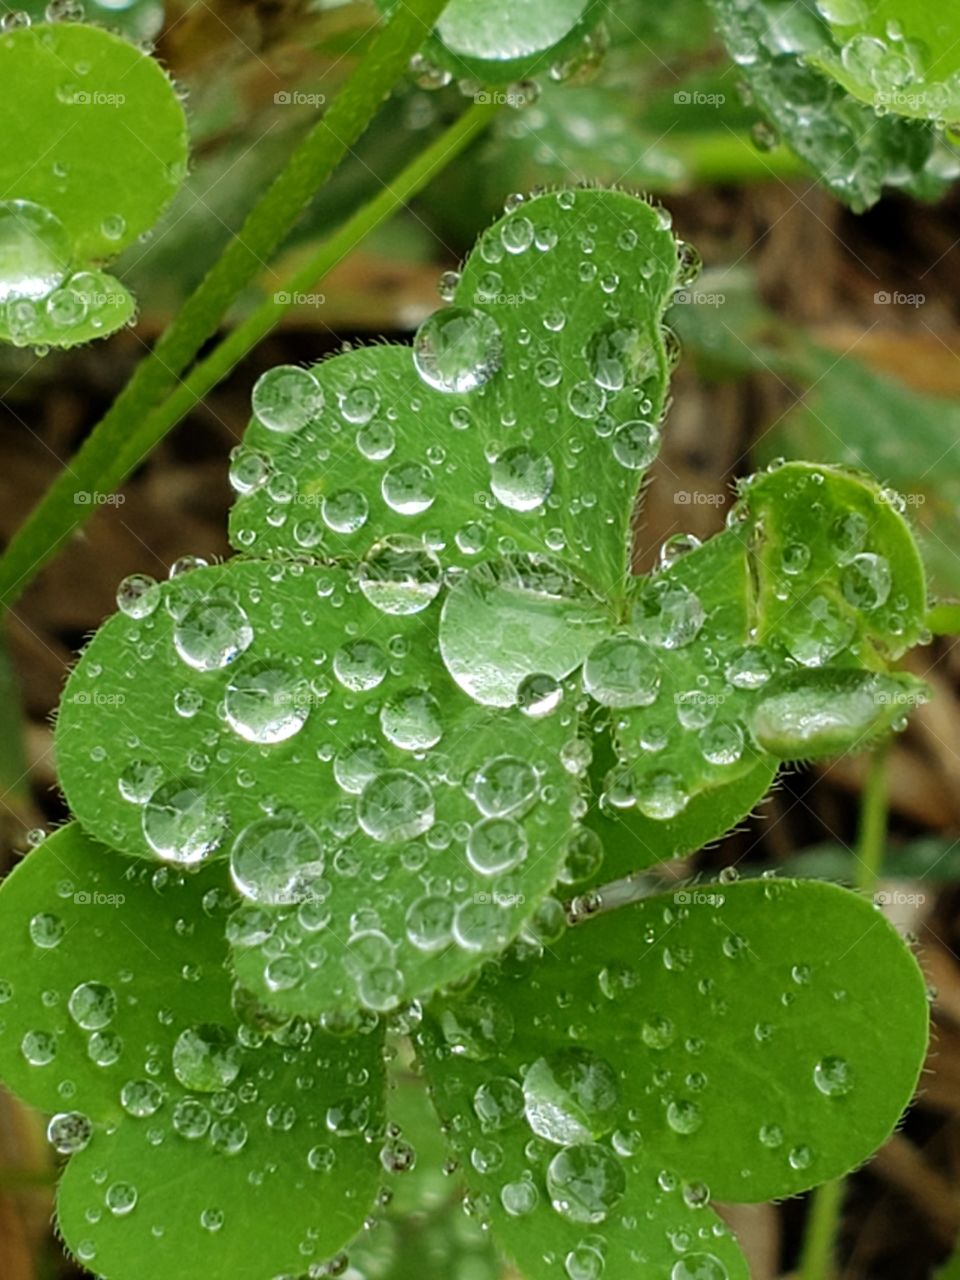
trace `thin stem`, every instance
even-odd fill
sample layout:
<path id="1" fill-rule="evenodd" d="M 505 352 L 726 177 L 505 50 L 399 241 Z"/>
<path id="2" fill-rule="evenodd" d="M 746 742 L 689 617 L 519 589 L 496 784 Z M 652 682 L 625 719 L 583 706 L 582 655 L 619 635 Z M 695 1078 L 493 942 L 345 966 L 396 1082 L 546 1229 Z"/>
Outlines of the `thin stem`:
<path id="1" fill-rule="evenodd" d="M 104 483 L 114 490 L 191 408 L 221 381 L 295 303 L 295 294 L 307 292 L 344 259 L 368 235 L 420 191 L 487 126 L 499 107 L 479 103 L 468 110 L 372 199 L 327 239 L 298 271 L 285 281 L 273 298 L 263 302 L 197 366 L 166 401 L 132 432 L 124 449 L 107 472 Z"/>
<path id="2" fill-rule="evenodd" d="M 86 515 L 91 493 L 100 493 L 103 480 L 134 430 L 176 384 L 205 341 L 213 335 L 227 309 L 284 241 L 305 207 L 366 128 L 445 7 L 446 0 L 405 0 L 374 39 L 328 110 L 297 147 L 282 171 L 260 198 L 241 227 L 146 358 L 138 366 L 128 384 L 12 540 L 0 564 L 0 603 L 10 605 Z M 78 503 L 75 495 L 87 493 Z"/>
<path id="3" fill-rule="evenodd" d="M 834 1273 L 834 1247 L 837 1226 L 839 1222 L 844 1184 L 844 1179 L 835 1179 L 820 1186 L 813 1194 L 798 1276 L 798 1280 L 827 1280 Z"/>
<path id="4" fill-rule="evenodd" d="M 886 843 L 888 812 L 888 785 L 887 764 L 889 744 L 885 742 L 875 748 L 868 757 L 867 772 L 861 797 L 860 812 L 860 823 L 856 853 L 857 863 L 855 882 L 858 889 L 873 894 L 880 874 Z"/>
<path id="5" fill-rule="evenodd" d="M 887 763 L 889 744 L 885 741 L 870 752 L 860 805 L 860 821 L 856 852 L 857 866 L 854 883 L 861 891 L 872 894 L 880 874 L 886 845 L 888 810 L 888 782 Z M 798 1280 L 828 1280 L 834 1274 L 835 1244 L 840 1220 L 845 1180 L 841 1178 L 825 1183 L 814 1191 L 807 1223 Z"/>

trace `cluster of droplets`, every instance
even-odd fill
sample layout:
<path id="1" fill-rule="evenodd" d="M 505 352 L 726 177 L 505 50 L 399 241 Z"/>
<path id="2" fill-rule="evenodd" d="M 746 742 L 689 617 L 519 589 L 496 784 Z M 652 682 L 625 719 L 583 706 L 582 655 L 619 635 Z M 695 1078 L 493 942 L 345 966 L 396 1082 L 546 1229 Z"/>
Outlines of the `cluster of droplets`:
<path id="1" fill-rule="evenodd" d="M 568 306 L 541 307 L 550 255 L 564 230 L 517 194 L 507 201 L 507 216 L 478 241 L 470 299 L 457 272 L 446 272 L 440 283 L 441 295 L 452 304 L 427 318 L 416 333 L 412 349 L 413 383 L 393 351 L 349 352 L 314 370 L 282 365 L 263 374 L 253 390 L 252 408 L 262 432 L 234 452 L 229 478 L 239 497 L 233 534 L 244 550 L 274 543 L 315 554 L 359 534 L 367 545 L 411 519 L 442 510 L 445 487 L 476 481 L 464 455 L 481 454 L 487 473 L 486 491 L 477 494 L 477 515 L 455 533 L 456 550 L 465 557 L 509 549 L 510 538 L 493 539 L 499 510 L 552 520 L 543 538 L 552 551 L 568 551 L 568 540 L 588 554 L 596 537 L 590 524 L 567 519 L 598 508 L 598 495 L 582 476 L 584 449 L 599 437 L 624 474 L 619 486 L 628 490 L 654 459 L 660 444 L 660 391 L 665 365 L 672 366 L 680 354 L 673 333 L 638 326 L 623 283 L 638 276 L 649 282 L 673 268 L 644 252 L 636 229 L 621 230 L 614 248 L 601 246 L 594 224 L 572 229 L 581 286 L 599 294 L 604 318 L 592 334 L 568 329 Z M 535 418 L 554 425 L 561 444 L 546 450 L 513 404 L 513 384 L 518 375 L 540 403 Z M 407 454 L 402 418 L 435 420 L 435 442 Z M 690 283 L 699 267 L 694 253 L 682 245 L 677 279 Z M 548 198 L 564 213 L 576 213 L 578 192 L 567 190 Z M 447 549 L 446 534 L 428 527 L 422 540 L 437 551 Z"/>
<path id="2" fill-rule="evenodd" d="M 781 12 L 765 4 L 720 0 L 715 9 L 720 33 L 747 81 L 745 97 L 761 106 L 766 118 L 757 125 L 753 138 L 764 151 L 776 145 L 781 135 L 836 194 L 860 211 L 877 202 L 885 185 L 903 187 L 916 193 L 937 188 L 957 175 L 957 159 L 932 131 L 922 131 L 898 113 L 936 116 L 951 101 L 956 104 L 956 84 L 936 85 L 912 79 L 927 64 L 927 51 L 904 37 L 894 23 L 884 39 L 855 33 L 850 24 L 860 20 L 851 16 L 860 6 L 850 0 L 824 0 L 816 6 L 802 6 Z M 839 78 L 859 80 L 870 103 L 857 101 L 830 75 L 817 70 L 819 65 L 835 67 Z"/>
<path id="3" fill-rule="evenodd" d="M 49 343 L 68 341 L 75 331 L 92 332 L 104 328 L 107 313 L 118 286 L 97 269 L 74 271 L 71 267 L 72 249 L 67 231 L 58 217 L 41 205 L 27 200 L 0 201 L 0 333 L 17 346 L 32 345 L 39 348 Z"/>

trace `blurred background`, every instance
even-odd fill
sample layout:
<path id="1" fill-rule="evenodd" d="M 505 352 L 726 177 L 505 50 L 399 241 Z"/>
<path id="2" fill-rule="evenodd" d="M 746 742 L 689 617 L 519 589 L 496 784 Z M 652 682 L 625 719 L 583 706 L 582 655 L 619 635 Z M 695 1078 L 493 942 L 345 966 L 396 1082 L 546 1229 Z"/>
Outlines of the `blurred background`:
<path id="1" fill-rule="evenodd" d="M 859 464 L 902 493 L 924 543 L 934 591 L 960 598 L 960 186 L 931 204 L 894 193 L 860 216 L 838 203 L 756 117 L 700 0 L 621 0 L 562 84 L 547 77 L 519 108 L 507 104 L 478 141 L 292 309 L 280 327 L 176 429 L 35 582 L 9 619 L 0 655 L 0 871 L 29 844 L 30 832 L 66 818 L 55 780 L 50 718 L 76 649 L 114 607 L 117 583 L 133 571 L 162 576 L 177 557 L 226 555 L 227 459 L 248 421 L 250 388 L 274 364 L 314 361 L 342 344 L 383 336 L 403 342 L 439 301 L 435 286 L 514 192 L 587 180 L 652 192 L 671 213 L 676 232 L 699 250 L 705 268 L 668 317 L 683 346 L 662 452 L 637 514 L 636 567 L 649 568 L 665 539 L 680 533 L 706 538 L 722 526 L 734 479 L 780 455 Z M 106 407 L 358 58 L 374 18 L 371 4 L 296 0 L 88 0 L 85 13 L 154 46 L 187 99 L 193 143 L 192 176 L 164 220 L 115 267 L 142 303 L 136 326 L 90 348 L 38 358 L 32 351 L 0 347 L 0 536 L 7 540 Z M 917 938 L 930 985 L 936 1029 L 921 1095 L 900 1131 L 845 1187 L 837 1276 L 847 1280 L 918 1280 L 938 1274 L 960 1230 L 960 647 L 939 639 L 914 654 L 911 665 L 936 691 L 890 751 L 890 835 L 882 885 L 898 924 Z M 440 1146 L 413 1085 L 407 1098 L 422 1160 L 394 1194 L 387 1224 L 336 1265 L 352 1280 L 494 1280 L 512 1275 L 478 1227 L 459 1211 L 456 1181 L 439 1173 Z M 727 865 L 850 880 L 865 760 L 851 757 L 787 774 L 744 828 L 684 867 L 709 873 Z M 421 66 L 318 199 L 274 269 L 236 310 L 234 321 L 466 108 L 465 89 Z M 0 1279 L 47 1280 L 72 1275 L 49 1226 L 56 1168 L 39 1119 L 0 1095 Z M 728 1210 L 759 1280 L 794 1274 L 809 1206 L 804 1200 Z"/>

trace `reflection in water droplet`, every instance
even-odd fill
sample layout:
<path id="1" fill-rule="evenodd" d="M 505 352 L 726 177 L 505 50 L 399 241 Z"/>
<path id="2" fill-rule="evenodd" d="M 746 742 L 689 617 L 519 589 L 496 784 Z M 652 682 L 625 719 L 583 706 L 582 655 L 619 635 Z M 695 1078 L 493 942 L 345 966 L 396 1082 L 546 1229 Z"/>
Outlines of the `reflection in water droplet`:
<path id="1" fill-rule="evenodd" d="M 492 377 L 499 367 L 502 355 L 502 344 L 499 328 L 491 317 L 478 311 L 453 307 L 433 313 L 421 326 L 414 339 L 413 356 L 418 373 L 429 385 L 442 392 L 466 393 L 476 390 Z"/>
<path id="2" fill-rule="evenodd" d="M 569 1221 L 596 1224 L 602 1222 L 621 1200 L 627 1187 L 623 1168 L 618 1158 L 605 1148 L 595 1144 L 585 1143 L 564 1147 L 550 1162 L 546 1175 L 546 1183 L 554 1209 Z"/>

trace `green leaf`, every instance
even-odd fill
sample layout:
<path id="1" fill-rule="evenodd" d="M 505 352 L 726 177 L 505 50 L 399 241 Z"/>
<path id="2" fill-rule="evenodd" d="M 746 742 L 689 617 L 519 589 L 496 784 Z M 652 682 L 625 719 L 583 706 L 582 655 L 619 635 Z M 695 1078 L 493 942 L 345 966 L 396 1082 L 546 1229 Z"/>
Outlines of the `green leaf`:
<path id="1" fill-rule="evenodd" d="M 0 76 L 8 102 L 8 123 L 0 171 L 0 338 L 21 345 L 70 347 L 110 333 L 132 319 L 133 298 L 121 284 L 100 270 L 97 264 L 114 257 L 152 225 L 180 186 L 186 171 L 187 141 L 185 114 L 173 86 L 157 62 L 131 43 L 98 27 L 66 22 L 20 26 L 0 33 Z"/>
<path id="2" fill-rule="evenodd" d="M 255 1280 L 330 1255 L 357 1231 L 373 1202 L 379 1180 L 379 1166 L 366 1135 L 377 1136 L 383 1123 L 381 1039 L 377 1033 L 343 1039 L 303 1023 L 241 1022 L 225 967 L 224 918 L 230 897 L 222 867 L 187 876 L 172 868 L 121 860 L 70 825 L 48 838 L 19 865 L 0 888 L 0 1074 L 21 1097 L 55 1114 L 50 1139 L 70 1157 L 58 1198 L 58 1224 L 70 1249 L 87 1267 L 119 1280 L 166 1273 L 199 1280 L 223 1267 L 242 1280 Z M 205 1060 L 189 1052 L 200 1045 L 210 1050 Z"/>
<path id="3" fill-rule="evenodd" d="M 355 578 L 342 569 L 242 560 L 183 574 L 126 600 L 135 615 L 117 614 L 95 636 L 65 688 L 56 734 L 62 784 L 74 812 L 87 831 L 127 854 L 189 864 L 226 856 L 244 907 L 230 924 L 235 966 L 246 987 L 276 1008 L 313 1015 L 361 1004 L 383 1011 L 472 970 L 486 953 L 502 949 L 551 889 L 567 855 L 573 783 L 560 762 L 560 749 L 571 735 L 573 708 L 563 702 L 541 718 L 485 710 L 456 690 L 438 659 L 432 601 L 440 587 L 440 566 L 422 549 L 383 543 Z"/>
<path id="4" fill-rule="evenodd" d="M 740 512 L 761 530 L 762 537 L 751 553 L 757 586 L 757 637 L 761 643 L 776 637 L 794 661 L 809 668 L 834 662 L 873 668 L 899 657 L 922 638 L 926 608 L 926 582 L 920 554 L 909 527 L 899 510 L 896 497 L 870 480 L 842 470 L 805 463 L 793 463 L 755 476 L 742 486 Z"/>
<path id="5" fill-rule="evenodd" d="M 810 5 L 794 5 L 781 0 L 710 0 L 721 36 L 745 78 L 756 103 L 769 123 L 760 137 L 763 144 L 776 142 L 777 133 L 804 160 L 833 194 L 860 212 L 877 202 L 885 187 L 897 187 L 922 198 L 936 198 L 957 170 L 944 142 L 928 124 L 889 114 L 880 117 L 815 66 L 816 61 L 832 54 L 833 42 L 827 26 Z"/>
<path id="6" fill-rule="evenodd" d="M 602 16 L 603 5 L 597 0 L 524 0 L 450 0 L 432 36 L 425 42 L 422 58 L 447 74 L 459 78 L 470 77 L 484 84 L 504 85 L 556 68 L 563 68 L 589 56 L 590 46 L 587 36 Z M 394 0 L 377 0 L 378 7 L 389 14 L 394 6 Z"/>
<path id="7" fill-rule="evenodd" d="M 58 287 L 41 299 L 20 298 L 10 301 L 0 313 L 0 339 L 21 346 L 70 348 L 109 335 L 132 321 L 136 311 L 136 303 L 130 292 L 119 280 L 99 268 L 72 272 Z"/>
<path id="8" fill-rule="evenodd" d="M 630 518 L 639 484 L 657 449 L 669 365 L 659 322 L 680 270 L 674 240 L 657 210 L 624 192 L 583 190 L 549 193 L 522 203 L 482 235 L 451 295 L 452 306 L 427 320 L 410 349 L 375 347 L 350 351 L 307 371 L 273 370 L 254 389 L 254 420 L 231 472 L 240 495 L 231 517 L 233 544 L 246 551 L 362 555 L 375 539 L 399 531 L 425 537 L 448 561 L 465 566 L 482 556 L 515 551 L 560 554 L 592 589 L 617 598 L 627 573 Z"/>
<path id="9" fill-rule="evenodd" d="M 82 7 L 85 21 L 107 27 L 112 30 L 121 31 L 131 40 L 146 41 L 154 39 L 162 30 L 164 23 L 163 4 L 158 0 L 126 0 L 122 8 L 117 5 L 115 0 L 85 0 Z M 0 15 L 15 13 L 26 13 L 36 24 L 45 21 L 50 0 L 5 0 L 0 6 Z M 71 0 L 67 0 L 65 7 L 69 7 Z M 73 21 L 69 17 L 63 21 Z"/>
<path id="10" fill-rule="evenodd" d="M 462 1163 L 475 1205 L 489 1216 L 496 1239 L 530 1276 L 585 1245 L 604 1255 L 608 1275 L 627 1275 L 643 1260 L 650 1275 L 740 1277 L 748 1273 L 729 1239 L 714 1236 L 708 1200 L 759 1201 L 795 1193 L 856 1166 L 888 1136 L 914 1091 L 926 1050 L 928 1015 L 922 972 L 894 930 L 867 902 L 832 885 L 759 880 L 739 885 L 700 886 L 644 901 L 570 931 L 546 953 L 510 954 L 464 996 L 431 1002 L 421 1036 L 422 1058 L 449 1138 Z"/>
<path id="11" fill-rule="evenodd" d="M 870 0 L 869 4 L 841 4 L 838 8 L 824 0 L 819 4 L 834 36 L 834 48 L 822 50 L 816 57 L 817 64 L 863 102 L 876 109 L 910 117 L 948 123 L 960 123 L 960 13 L 951 6 L 932 5 L 923 0 Z"/>
<path id="12" fill-rule="evenodd" d="M 113 258 L 153 224 L 182 182 L 186 165 L 186 121 L 173 86 L 157 62 L 130 43 L 97 27 L 73 23 L 19 27 L 0 35 L 0 70 L 11 115 L 0 164 L 0 181 L 7 198 L 33 201 L 52 212 L 66 228 L 76 261 Z"/>
<path id="13" fill-rule="evenodd" d="M 793 463 L 745 481 L 730 527 L 705 544 L 686 551 L 650 578 L 633 580 L 631 606 L 622 629 L 586 655 L 583 686 L 606 710 L 615 751 L 595 745 L 591 777 L 595 805 L 587 823 L 602 837 L 607 853 L 600 872 L 607 878 L 685 853 L 723 834 L 758 802 L 773 779 L 777 760 L 811 758 L 856 749 L 895 724 L 924 696 L 921 682 L 885 674 L 884 667 L 918 639 L 924 627 L 925 583 L 916 545 L 901 515 L 876 485 L 842 470 Z"/>

